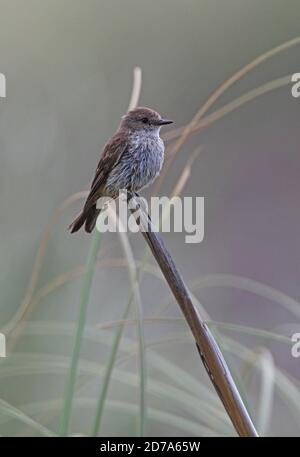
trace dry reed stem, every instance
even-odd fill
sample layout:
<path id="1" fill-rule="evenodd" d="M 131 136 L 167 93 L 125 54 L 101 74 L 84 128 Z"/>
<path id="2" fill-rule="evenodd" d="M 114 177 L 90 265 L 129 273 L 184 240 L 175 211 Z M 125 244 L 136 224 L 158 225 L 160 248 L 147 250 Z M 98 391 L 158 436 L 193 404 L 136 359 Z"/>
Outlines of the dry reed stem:
<path id="1" fill-rule="evenodd" d="M 191 120 L 189 124 L 186 125 L 178 139 L 169 151 L 170 158 L 165 165 L 155 188 L 155 193 L 159 188 L 175 156 L 179 150 L 192 134 L 200 120 L 205 114 L 221 96 L 228 89 L 236 82 L 260 64 L 277 54 L 287 49 L 300 43 L 300 36 L 293 39 L 267 51 L 251 61 L 235 73 L 227 80 L 220 85 L 212 94 Z"/>
<path id="2" fill-rule="evenodd" d="M 138 209 L 139 215 L 141 232 L 158 264 L 167 282 L 183 313 L 187 323 L 194 336 L 197 347 L 202 361 L 211 381 L 229 416 L 239 436 L 248 437 L 254 437 L 258 436 L 250 417 L 245 407 L 229 370 L 221 352 L 213 336 L 208 327 L 201 317 L 193 302 L 181 276 L 170 254 L 166 248 L 162 240 L 154 230 L 150 220 L 143 211 L 137 200 L 133 195 L 128 195 L 131 197 L 130 206 L 133 213 Z"/>

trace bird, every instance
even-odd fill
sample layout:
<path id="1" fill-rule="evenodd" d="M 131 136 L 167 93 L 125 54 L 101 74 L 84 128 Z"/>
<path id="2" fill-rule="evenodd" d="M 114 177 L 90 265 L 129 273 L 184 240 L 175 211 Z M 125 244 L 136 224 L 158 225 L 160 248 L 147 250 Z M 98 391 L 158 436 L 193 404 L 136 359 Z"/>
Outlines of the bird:
<path id="1" fill-rule="evenodd" d="M 97 208 L 97 201 L 102 197 L 117 198 L 120 191 L 127 191 L 135 194 L 139 191 L 152 183 L 160 173 L 164 160 L 164 143 L 160 136 L 160 130 L 162 126 L 173 123 L 173 121 L 162 117 L 157 111 L 146 107 L 138 107 L 129 111 L 122 117 L 121 122 L 117 131 L 104 146 L 86 201 L 81 212 L 69 226 L 69 231 L 74 234 L 84 225 L 85 231 L 90 234 L 94 228 L 101 209 Z"/>

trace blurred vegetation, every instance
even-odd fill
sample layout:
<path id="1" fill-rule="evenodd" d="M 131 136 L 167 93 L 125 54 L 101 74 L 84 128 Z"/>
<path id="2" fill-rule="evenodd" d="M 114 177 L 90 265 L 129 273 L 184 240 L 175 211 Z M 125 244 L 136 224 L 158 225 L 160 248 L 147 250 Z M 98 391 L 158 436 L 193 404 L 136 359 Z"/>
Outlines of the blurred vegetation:
<path id="1" fill-rule="evenodd" d="M 10 51 L 20 47 L 21 32 L 8 32 L 15 14 L 7 1 L 1 1 L 7 24 L 1 31 L 10 50 L 3 54 L 4 73 L 8 73 L 8 97 L 0 108 L 4 198 L 2 295 L 3 307 L 1 331 L 7 336 L 8 357 L 1 360 L 0 380 L 1 386 L 0 415 L 1 435 L 50 435 L 65 434 L 106 435 L 233 436 L 235 432 L 198 359 L 193 340 L 140 236 L 136 235 L 70 236 L 65 230 L 85 195 L 84 188 L 96 161 L 95 146 L 99 144 L 99 125 L 102 121 L 100 144 L 110 135 L 127 105 L 132 67 L 139 63 L 143 69 L 142 104 L 169 108 L 167 97 L 175 97 L 173 108 L 178 115 L 177 127 L 165 134 L 167 149 L 163 173 L 147 195 L 207 195 L 206 217 L 209 223 L 204 242 L 195 248 L 185 245 L 182 236 L 168 235 L 167 243 L 178 262 L 196 304 L 218 341 L 260 435 L 298 435 L 300 428 L 300 392 L 298 362 L 291 357 L 291 334 L 297 329 L 300 313 L 299 290 L 299 254 L 297 248 L 299 214 L 295 215 L 293 203 L 298 201 L 300 161 L 294 119 L 298 109 L 288 97 L 291 72 L 300 70 L 285 56 L 299 53 L 300 38 L 283 41 L 279 32 L 266 34 L 259 52 L 248 52 L 244 35 L 238 31 L 244 51 L 237 64 L 227 49 L 220 28 L 216 28 L 217 41 L 206 42 L 214 16 L 212 3 L 187 1 L 185 14 L 179 2 L 165 1 L 160 16 L 156 7 L 129 1 L 136 13 L 127 11 L 125 19 L 118 9 L 120 2 L 88 1 L 84 7 L 79 1 L 45 2 L 43 11 L 35 0 L 30 0 L 23 32 L 33 27 L 34 35 L 25 38 L 24 47 L 33 44 L 27 56 L 34 69 L 26 76 L 26 62 L 16 60 Z M 250 15 L 263 15 L 261 3 L 228 1 L 221 19 L 230 25 L 226 36 L 231 37 L 231 26 L 247 22 Z M 162 39 L 166 10 L 177 24 L 170 26 L 172 42 L 165 31 L 166 48 L 153 53 L 144 35 L 138 52 L 134 45 L 140 34 L 157 34 L 151 45 L 157 48 Z M 215 87 L 210 84 L 207 66 L 211 58 L 218 61 L 222 68 Z M 274 14 L 281 12 L 281 25 L 293 23 L 292 14 L 273 1 Z M 155 26 L 142 30 L 143 15 L 157 19 Z M 201 46 L 201 66 L 192 68 L 188 53 L 193 60 Z M 26 92 L 22 92 L 16 75 L 21 68 Z M 270 185 L 266 172 L 270 167 L 276 185 Z M 34 82 L 40 80 L 54 83 L 46 88 Z M 271 75 L 263 73 L 265 65 L 273 65 Z M 126 76 L 118 62 L 122 51 Z M 233 152 L 228 137 L 237 137 Z M 60 49 L 59 37 L 65 37 L 67 44 Z M 280 136 L 286 149 L 276 149 Z M 267 98 L 267 112 L 258 112 Z M 264 137 L 263 128 L 273 131 L 268 138 Z M 228 10 L 235 8 L 235 24 Z M 98 51 L 109 43 L 107 54 Z M 89 110 L 89 123 L 85 123 L 85 110 Z M 234 116 L 234 124 L 228 123 L 229 113 Z M 185 77 L 180 86 L 180 67 Z M 186 94 L 188 80 L 194 84 Z M 203 26 L 198 35 L 197 20 Z M 57 37 L 49 28 L 57 27 Z M 138 28 L 127 33 L 127 26 Z M 32 207 L 23 206 L 27 198 Z M 290 118 L 284 125 L 281 116 Z M 179 67 L 171 67 L 177 58 Z"/>

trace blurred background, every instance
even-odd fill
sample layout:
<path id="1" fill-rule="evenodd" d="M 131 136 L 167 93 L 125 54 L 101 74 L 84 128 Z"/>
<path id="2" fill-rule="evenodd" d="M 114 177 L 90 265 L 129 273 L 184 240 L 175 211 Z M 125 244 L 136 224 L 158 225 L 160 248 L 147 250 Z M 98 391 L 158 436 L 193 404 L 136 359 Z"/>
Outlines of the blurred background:
<path id="1" fill-rule="evenodd" d="M 164 0 L 153 2 L 134 0 L 0 0 L 0 70 L 7 78 L 7 97 L 0 100 L 0 176 L 1 236 L 0 278 L 1 330 L 7 336 L 7 357 L 0 362 L 0 436 L 59 433 L 82 286 L 82 272 L 93 237 L 81 232 L 71 236 L 66 229 L 83 204 L 82 200 L 68 197 L 85 189 L 91 180 L 103 145 L 116 129 L 130 99 L 134 66 L 142 68 L 142 90 L 139 104 L 152 107 L 176 122 L 174 129 L 186 125 L 220 85 L 256 57 L 299 36 L 300 6 L 296 0 L 185 0 Z M 184 234 L 172 233 L 162 235 L 177 265 L 218 340 L 258 431 L 263 435 L 300 435 L 300 360 L 291 356 L 291 335 L 299 330 L 300 300 L 299 194 L 300 190 L 299 124 L 300 100 L 291 96 L 290 74 L 299 72 L 300 40 L 253 68 L 221 95 L 206 115 L 214 112 L 252 91 L 253 98 L 191 135 L 174 157 L 159 187 L 151 186 L 143 195 L 170 195 L 195 149 L 202 146 L 180 195 L 205 197 L 205 238 L 201 244 L 186 244 Z M 136 435 L 139 421 L 140 376 L 139 363 L 140 345 L 135 323 L 136 308 L 126 260 L 118 234 L 103 234 L 88 304 L 69 433 L 90 435 L 96 427 L 99 435 Z M 146 398 L 145 434 L 167 436 L 236 436 L 209 381 L 179 309 L 149 255 L 139 286 L 144 319 Z M 140 234 L 130 234 L 129 239 L 138 269 L 147 248 Z M 95 416 L 110 361 L 113 366 L 98 429 Z M 117 331 L 123 329 L 115 358 L 111 354 Z M 165 131 L 169 153 L 175 143 L 171 129 Z M 119 323 L 129 302 L 128 322 Z M 264 85 L 269 89 L 260 94 L 255 90 Z"/>

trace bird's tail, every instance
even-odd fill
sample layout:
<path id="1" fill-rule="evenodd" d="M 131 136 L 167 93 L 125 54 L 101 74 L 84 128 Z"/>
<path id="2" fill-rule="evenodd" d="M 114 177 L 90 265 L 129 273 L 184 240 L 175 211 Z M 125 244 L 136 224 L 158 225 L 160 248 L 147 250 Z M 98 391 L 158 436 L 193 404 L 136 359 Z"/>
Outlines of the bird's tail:
<path id="1" fill-rule="evenodd" d="M 72 223 L 68 228 L 72 234 L 73 233 L 77 232 L 85 223 L 85 231 L 89 233 L 91 233 L 93 230 L 96 224 L 97 218 L 100 212 L 100 209 L 97 209 L 95 204 L 94 206 L 85 211 L 83 210 L 79 215 Z"/>
<path id="2" fill-rule="evenodd" d="M 97 209 L 95 204 L 89 211 L 86 218 L 85 223 L 85 231 L 89 233 L 91 233 L 95 227 L 98 216 L 100 213 L 101 209 Z"/>

